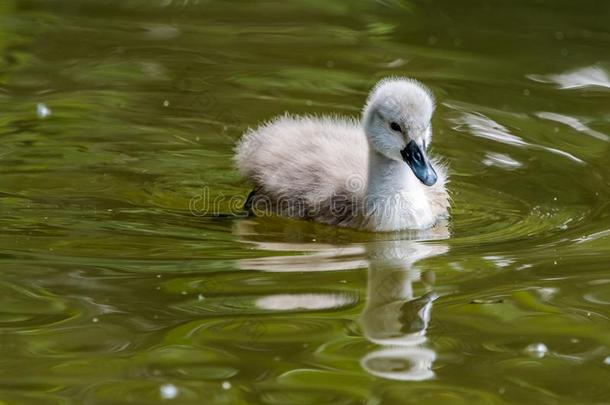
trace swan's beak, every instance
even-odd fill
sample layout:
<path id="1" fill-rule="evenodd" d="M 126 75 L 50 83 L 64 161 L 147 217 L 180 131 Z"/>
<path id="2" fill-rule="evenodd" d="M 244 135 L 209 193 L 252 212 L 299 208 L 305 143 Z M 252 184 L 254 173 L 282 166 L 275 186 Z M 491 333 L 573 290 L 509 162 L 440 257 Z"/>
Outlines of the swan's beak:
<path id="1" fill-rule="evenodd" d="M 415 141 L 411 140 L 403 150 L 401 150 L 401 154 L 404 160 L 410 167 L 415 175 L 421 182 L 427 186 L 431 186 L 437 182 L 437 176 L 425 152 L 419 147 Z"/>

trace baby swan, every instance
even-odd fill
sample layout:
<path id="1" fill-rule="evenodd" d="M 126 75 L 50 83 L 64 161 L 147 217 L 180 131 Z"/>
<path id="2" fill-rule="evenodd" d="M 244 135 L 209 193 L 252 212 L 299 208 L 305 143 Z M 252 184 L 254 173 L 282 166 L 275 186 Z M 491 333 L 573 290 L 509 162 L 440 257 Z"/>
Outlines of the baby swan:
<path id="1" fill-rule="evenodd" d="M 447 215 L 449 199 L 445 186 L 447 178 L 445 167 L 426 156 L 432 138 L 431 119 L 434 109 L 433 95 L 423 84 L 409 78 L 389 78 L 381 81 L 370 92 L 360 121 L 351 118 L 284 115 L 246 133 L 237 146 L 235 159 L 239 171 L 255 185 L 245 207 L 254 212 L 274 213 L 289 217 L 313 220 L 317 222 L 369 231 L 395 231 L 407 229 L 424 229 L 432 227 L 438 219 Z"/>

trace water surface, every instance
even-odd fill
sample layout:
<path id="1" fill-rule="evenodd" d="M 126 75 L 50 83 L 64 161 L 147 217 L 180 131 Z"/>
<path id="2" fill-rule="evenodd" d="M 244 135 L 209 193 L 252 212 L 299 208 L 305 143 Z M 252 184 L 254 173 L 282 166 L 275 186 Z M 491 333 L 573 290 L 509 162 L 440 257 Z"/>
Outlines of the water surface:
<path id="1" fill-rule="evenodd" d="M 0 401 L 7 404 L 248 403 L 578 403 L 610 401 L 610 115 L 610 3 L 599 1 L 316 1 L 264 1 L 131 0 L 117 1 L 3 0 L 0 9 Z M 433 149 L 450 163 L 453 207 L 450 223 L 430 233 L 367 234 L 277 218 L 214 217 L 205 209 L 215 200 L 218 213 L 230 213 L 250 189 L 232 167 L 232 148 L 245 129 L 282 112 L 358 115 L 370 86 L 387 75 L 409 75 L 428 84 L 438 99 Z"/>

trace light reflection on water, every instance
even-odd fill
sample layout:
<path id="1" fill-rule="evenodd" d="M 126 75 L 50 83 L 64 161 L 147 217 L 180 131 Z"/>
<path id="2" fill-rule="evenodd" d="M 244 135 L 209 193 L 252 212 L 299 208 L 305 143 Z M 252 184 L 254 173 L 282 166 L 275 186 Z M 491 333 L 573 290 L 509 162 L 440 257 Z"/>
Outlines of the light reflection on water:
<path id="1" fill-rule="evenodd" d="M 574 89 L 590 87 L 610 88 L 610 79 L 607 72 L 600 66 L 589 66 L 559 74 L 541 75 L 532 74 L 527 76 L 532 80 L 546 83 L 552 83 L 563 89 Z"/>

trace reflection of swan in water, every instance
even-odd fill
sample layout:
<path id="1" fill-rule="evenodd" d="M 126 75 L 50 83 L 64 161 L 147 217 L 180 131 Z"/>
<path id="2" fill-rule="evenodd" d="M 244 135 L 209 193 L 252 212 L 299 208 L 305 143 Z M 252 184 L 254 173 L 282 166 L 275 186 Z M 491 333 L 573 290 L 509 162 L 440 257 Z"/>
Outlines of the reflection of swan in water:
<path id="1" fill-rule="evenodd" d="M 241 240 L 255 246 L 257 250 L 289 253 L 297 251 L 309 253 L 302 255 L 277 255 L 239 260 L 237 264 L 241 270 L 252 270 L 278 272 L 311 271 L 332 271 L 364 268 L 369 265 L 364 256 L 365 250 L 363 246 L 352 244 L 348 246 L 341 246 L 323 243 L 314 243 L 310 240 L 301 239 L 293 242 L 275 242 L 259 240 L 256 228 L 257 222 L 252 220 L 241 220 L 236 222 L 233 231 Z M 285 229 L 286 232 L 292 232 L 292 229 Z"/>
<path id="2" fill-rule="evenodd" d="M 261 250 L 284 252 L 304 251 L 312 253 L 295 256 L 279 255 L 239 260 L 237 264 L 242 269 L 276 272 L 299 272 L 351 270 L 368 267 L 367 301 L 360 320 L 366 339 L 383 347 L 366 354 L 361 361 L 362 367 L 369 373 L 379 377 L 397 380 L 424 380 L 434 377 L 431 367 L 436 357 L 435 352 L 424 346 L 432 304 L 436 296 L 431 290 L 415 298 L 413 283 L 422 281 L 421 272 L 413 266 L 418 261 L 445 253 L 449 248 L 445 245 L 419 242 L 412 240 L 376 240 L 372 242 L 342 246 L 302 241 L 298 243 L 261 241 L 254 229 L 255 221 L 237 221 L 234 231 L 243 240 L 254 244 Z M 336 293 L 302 293 L 298 294 L 279 294 L 258 298 L 255 305 L 261 309 L 281 311 L 334 309 L 353 304 L 353 298 L 346 294 Z M 449 236 L 446 226 L 438 226 L 424 235 L 428 239 L 442 239 Z"/>
<path id="3" fill-rule="evenodd" d="M 424 380 L 433 377 L 431 366 L 436 357 L 433 351 L 423 346 L 426 340 L 425 335 L 429 320 L 432 303 L 436 296 L 431 290 L 419 297 L 414 296 L 413 283 L 421 281 L 421 273 L 413 267 L 414 263 L 425 258 L 445 253 L 448 249 L 445 245 L 429 244 L 409 240 L 378 243 L 372 245 L 369 254 L 370 265 L 368 272 L 367 301 L 361 317 L 361 322 L 365 337 L 384 348 L 369 353 L 361 361 L 362 367 L 370 373 L 380 377 L 398 380 Z"/>

